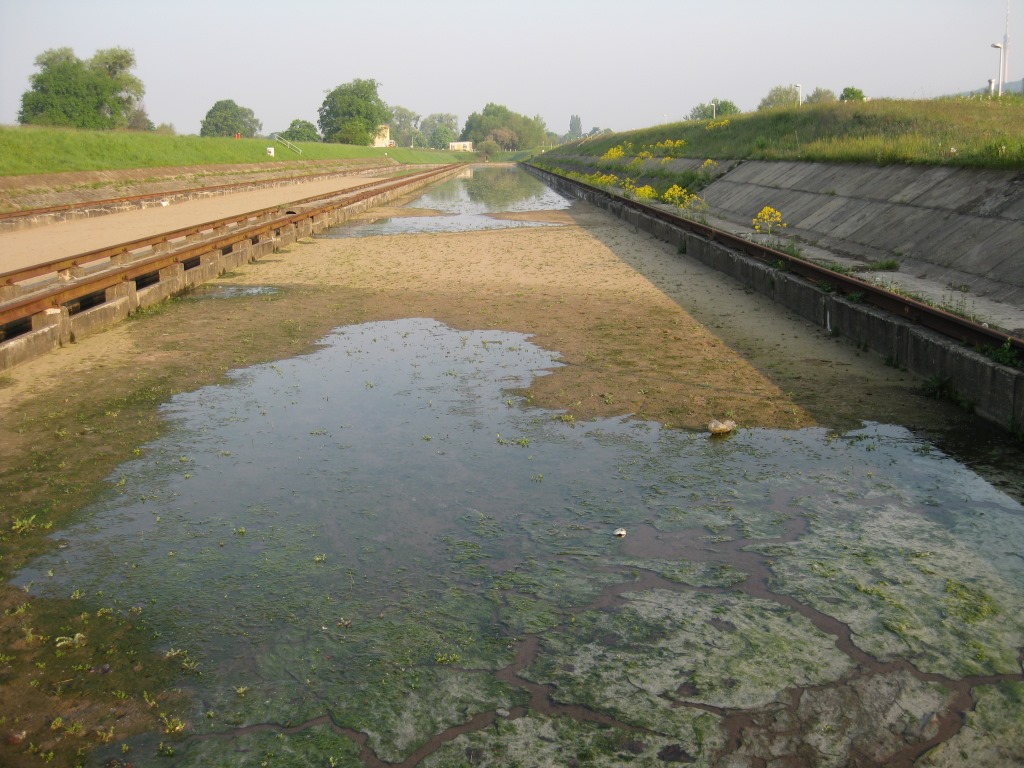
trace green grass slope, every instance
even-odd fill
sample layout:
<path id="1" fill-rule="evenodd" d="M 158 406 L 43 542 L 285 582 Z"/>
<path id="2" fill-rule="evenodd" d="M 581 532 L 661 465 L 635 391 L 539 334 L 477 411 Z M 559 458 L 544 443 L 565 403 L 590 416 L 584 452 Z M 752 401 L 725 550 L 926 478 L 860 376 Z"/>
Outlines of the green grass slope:
<path id="1" fill-rule="evenodd" d="M 297 143 L 303 152 L 300 156 L 272 139 L 203 138 L 195 136 L 172 136 L 145 132 L 91 131 L 23 126 L 0 126 L 0 176 L 9 176 L 65 172 L 251 163 L 277 163 L 298 160 L 339 160 L 357 158 L 389 157 L 403 164 L 469 162 L 476 160 L 474 153 L 404 148 L 379 148 L 312 142 Z M 270 157 L 265 150 L 271 146 L 275 147 L 275 157 Z"/>
<path id="2" fill-rule="evenodd" d="M 951 98 L 922 101 L 886 100 L 810 105 L 737 115 L 714 121 L 688 121 L 592 138 L 560 147 L 545 154 L 546 162 L 557 162 L 557 157 L 592 157 L 595 161 L 614 147 L 621 147 L 628 159 L 646 150 L 658 156 L 654 146 L 667 140 L 686 142 L 672 155 L 700 159 L 794 160 L 841 163 L 957 165 L 975 167 L 1013 169 L 1024 169 L 1024 97 L 1006 96 L 999 99 L 979 98 Z"/>

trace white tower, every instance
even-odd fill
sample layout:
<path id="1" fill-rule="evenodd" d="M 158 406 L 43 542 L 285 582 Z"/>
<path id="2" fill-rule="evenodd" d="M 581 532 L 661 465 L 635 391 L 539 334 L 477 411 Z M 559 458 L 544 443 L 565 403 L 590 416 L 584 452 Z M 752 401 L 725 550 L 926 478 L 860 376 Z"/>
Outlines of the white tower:
<path id="1" fill-rule="evenodd" d="M 1007 0 L 1006 29 L 1005 29 L 1003 45 L 1003 71 L 1000 73 L 1002 82 L 1005 83 L 1009 82 L 1009 64 L 1010 42 L 1010 0 Z"/>

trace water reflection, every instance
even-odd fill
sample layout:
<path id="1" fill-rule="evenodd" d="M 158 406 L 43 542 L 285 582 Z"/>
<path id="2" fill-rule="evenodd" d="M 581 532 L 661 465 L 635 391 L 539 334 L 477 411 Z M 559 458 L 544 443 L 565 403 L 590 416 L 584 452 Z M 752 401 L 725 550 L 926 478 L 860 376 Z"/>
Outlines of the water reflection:
<path id="1" fill-rule="evenodd" d="M 413 216 L 379 220 L 371 223 L 348 225 L 332 228 L 319 236 L 328 238 L 338 238 L 435 232 L 457 232 L 522 227 L 552 226 L 548 223 L 493 218 L 492 213 L 563 210 L 571 205 L 570 201 L 517 167 L 479 167 L 470 168 L 464 174 L 431 188 L 406 206 L 411 208 L 430 209 L 440 212 L 440 216 Z"/>

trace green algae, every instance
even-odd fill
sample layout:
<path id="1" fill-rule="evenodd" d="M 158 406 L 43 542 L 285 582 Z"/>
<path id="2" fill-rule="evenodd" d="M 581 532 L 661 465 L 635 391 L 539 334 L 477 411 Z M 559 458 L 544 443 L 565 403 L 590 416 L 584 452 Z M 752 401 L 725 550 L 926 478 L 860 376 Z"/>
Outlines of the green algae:
<path id="1" fill-rule="evenodd" d="M 775 603 L 738 594 L 711 594 L 655 590 L 624 595 L 626 603 L 617 613 L 590 612 L 578 617 L 572 629 L 546 635 L 543 660 L 523 674 L 535 680 L 556 685 L 555 699 L 565 703 L 579 703 L 612 713 L 629 723 L 648 725 L 655 721 L 660 732 L 675 732 L 670 723 L 692 703 L 727 709 L 756 709 L 779 699 L 789 688 L 826 683 L 849 671 L 851 660 L 836 648 L 835 641 L 798 614 Z"/>
<path id="2" fill-rule="evenodd" d="M 790 594 L 851 626 L 857 646 L 879 658 L 910 658 L 920 670 L 955 676 L 1019 672 L 1017 656 L 1024 627 L 1024 595 L 1008 577 L 1013 573 L 995 569 L 985 554 L 966 547 L 945 527 L 920 514 L 918 510 L 885 500 L 866 510 L 863 505 L 833 500 L 827 513 L 816 515 L 809 532 L 796 543 L 773 549 L 776 590 Z M 858 520 L 858 526 L 849 525 L 849 517 Z"/>
<path id="3" fill-rule="evenodd" d="M 774 725 L 756 738 L 758 760 L 778 746 L 800 756 L 819 750 L 838 755 L 920 739 L 927 729 L 887 715 L 875 731 L 863 692 L 894 690 L 908 713 L 943 707 L 942 685 L 850 678 L 852 663 L 825 634 L 783 600 L 788 595 L 852 626 L 852 642 L 881 658 L 905 658 L 925 670 L 953 676 L 1017 671 L 1023 580 L 1010 550 L 1020 535 L 1019 507 L 896 431 L 874 427 L 845 439 L 809 429 L 798 433 L 744 431 L 723 442 L 621 420 L 568 424 L 508 399 L 506 389 L 553 362 L 526 344 L 491 333 L 456 333 L 423 320 L 349 328 L 308 358 L 247 370 L 233 386 L 206 390 L 173 402 L 174 434 L 120 469 L 108 499 L 68 536 L 71 551 L 42 561 L 22 576 L 35 592 L 112 594 L 125 605 L 144 605 L 159 653 L 182 652 L 193 666 L 181 687 L 194 706 L 167 762 L 209 759 L 228 765 L 301 734 L 253 732 L 321 721 L 364 735 L 377 758 L 399 762 L 438 736 L 481 717 L 495 723 L 439 747 L 430 764 L 511 764 L 535 754 L 554 764 L 571 754 L 597 764 L 656 764 L 685 756 L 705 765 L 725 746 L 729 714 L 742 709 Z M 509 675 L 525 635 L 540 635 L 539 652 L 518 677 L 552 686 L 553 711 L 532 709 L 527 691 Z M 759 598 L 734 591 L 751 576 L 766 582 Z M 796 723 L 814 725 L 806 740 L 783 743 Z M 955 491 L 942 487 L 951 471 L 959 480 Z"/>
<path id="4" fill-rule="evenodd" d="M 1024 719 L 1024 682 L 1008 681 L 990 686 L 980 686 L 974 689 L 975 707 L 967 714 L 961 730 L 949 740 L 928 752 L 917 764 L 921 768 L 965 768 L 969 766 L 1007 766 L 1024 764 L 1024 730 L 1020 727 Z"/>
<path id="5" fill-rule="evenodd" d="M 577 721 L 567 717 L 552 717 L 532 713 L 526 717 L 508 720 L 499 717 L 491 728 L 459 737 L 439 749 L 420 764 L 425 768 L 468 768 L 473 765 L 488 768 L 524 768 L 541 765 L 579 765 L 615 767 L 625 765 L 654 768 L 677 762 L 701 766 L 711 766 L 705 757 L 691 762 L 691 756 L 677 740 L 656 734 Z M 694 733 L 707 733 L 710 738 L 714 738 L 713 716 L 705 713 L 695 716 Z"/>

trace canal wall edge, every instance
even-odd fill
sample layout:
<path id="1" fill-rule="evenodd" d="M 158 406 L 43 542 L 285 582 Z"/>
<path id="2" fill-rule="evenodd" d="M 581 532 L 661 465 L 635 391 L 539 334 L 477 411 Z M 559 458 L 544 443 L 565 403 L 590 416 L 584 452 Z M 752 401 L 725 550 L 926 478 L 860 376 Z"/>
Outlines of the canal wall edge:
<path id="1" fill-rule="evenodd" d="M 951 397 L 989 423 L 1019 434 L 1024 430 L 1024 371 L 1001 365 L 986 356 L 955 341 L 887 312 L 825 291 L 804 279 L 753 259 L 727 247 L 633 209 L 611 196 L 585 188 L 568 179 L 527 165 L 529 171 L 560 192 L 588 202 L 610 213 L 630 225 L 677 247 L 682 252 L 781 304 L 821 328 L 883 358 L 889 364 L 906 370 L 927 380 L 931 386 Z"/>

